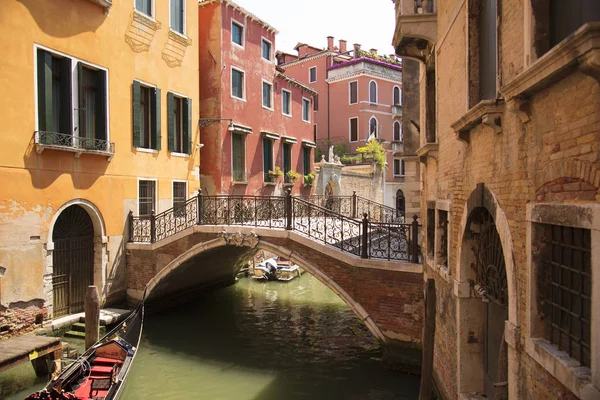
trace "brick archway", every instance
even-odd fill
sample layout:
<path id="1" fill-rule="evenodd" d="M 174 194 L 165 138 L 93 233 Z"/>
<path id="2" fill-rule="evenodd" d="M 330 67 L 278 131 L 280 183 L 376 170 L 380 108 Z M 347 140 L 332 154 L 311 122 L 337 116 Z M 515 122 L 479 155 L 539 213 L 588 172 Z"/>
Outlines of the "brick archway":
<path id="1" fill-rule="evenodd" d="M 572 180 L 572 183 L 581 183 L 586 185 L 590 190 L 595 188 L 597 192 L 600 188 L 600 169 L 593 163 L 581 160 L 558 160 L 548 164 L 542 168 L 539 168 L 535 178 L 536 195 L 540 196 L 545 194 L 548 187 L 554 184 L 558 184 L 562 185 L 566 183 L 560 180 Z"/>
<path id="2" fill-rule="evenodd" d="M 200 254 L 209 250 L 228 245 L 232 245 L 253 247 L 283 256 L 300 266 L 337 294 L 352 310 L 360 319 L 374 336 L 383 343 L 386 342 L 386 338 L 381 330 L 372 319 L 368 312 L 341 287 L 335 281 L 325 274 L 315 265 L 290 249 L 286 248 L 263 239 L 258 239 L 257 235 L 226 234 L 222 234 L 218 237 L 195 245 L 181 254 L 170 262 L 146 284 L 146 297 L 149 297 L 153 290 L 173 271 L 186 262 Z"/>

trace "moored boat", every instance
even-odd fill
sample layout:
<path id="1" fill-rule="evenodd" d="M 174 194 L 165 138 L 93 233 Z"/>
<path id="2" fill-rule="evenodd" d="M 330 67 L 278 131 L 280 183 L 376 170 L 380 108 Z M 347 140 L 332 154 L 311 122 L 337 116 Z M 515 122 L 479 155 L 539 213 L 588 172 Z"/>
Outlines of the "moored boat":
<path id="1" fill-rule="evenodd" d="M 253 279 L 288 281 L 300 276 L 304 272 L 299 266 L 280 256 L 275 256 L 264 261 L 254 268 L 254 271 L 252 277 Z"/>
<path id="2" fill-rule="evenodd" d="M 93 400 L 100 399 L 113 400 L 119 398 L 138 348 L 142 332 L 144 312 L 144 302 L 120 324 L 102 338 L 74 362 L 52 379 L 44 389 L 25 398 L 25 400 L 42 399 L 60 399 Z"/>

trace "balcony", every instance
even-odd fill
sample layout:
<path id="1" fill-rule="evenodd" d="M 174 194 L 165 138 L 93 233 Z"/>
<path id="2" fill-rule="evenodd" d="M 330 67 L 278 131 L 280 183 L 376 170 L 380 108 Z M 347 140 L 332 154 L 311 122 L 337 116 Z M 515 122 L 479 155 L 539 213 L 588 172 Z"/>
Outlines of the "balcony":
<path id="1" fill-rule="evenodd" d="M 393 40 L 393 44 L 396 50 L 396 54 L 400 56 L 415 58 L 427 64 L 430 56 L 433 52 L 437 38 L 437 12 L 435 1 L 431 0 L 396 0 L 396 27 Z"/>
<path id="2" fill-rule="evenodd" d="M 395 141 L 395 140 L 391 142 L 391 150 L 394 152 L 403 152 L 403 142 L 401 141 Z"/>
<path id="3" fill-rule="evenodd" d="M 108 157 L 109 162 L 114 155 L 115 149 L 115 143 L 99 139 L 80 137 L 67 134 L 43 131 L 36 131 L 34 135 L 34 141 L 38 154 L 47 149 L 70 152 L 75 153 L 75 157 L 79 158 L 81 154 L 94 154 Z"/>
<path id="4" fill-rule="evenodd" d="M 402 117 L 403 115 L 403 109 L 402 105 L 393 105 L 392 107 L 392 111 L 393 117 Z"/>

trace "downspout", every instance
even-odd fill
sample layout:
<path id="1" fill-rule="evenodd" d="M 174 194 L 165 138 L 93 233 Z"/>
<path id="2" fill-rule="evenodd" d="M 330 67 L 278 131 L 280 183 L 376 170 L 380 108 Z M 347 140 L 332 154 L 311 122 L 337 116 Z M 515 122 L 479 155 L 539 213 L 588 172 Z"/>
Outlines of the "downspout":
<path id="1" fill-rule="evenodd" d="M 330 62 L 331 55 L 328 55 L 326 59 L 326 72 L 327 94 L 327 111 L 328 115 L 327 128 L 327 149 L 329 148 L 330 144 L 330 119 L 331 121 L 330 114 L 330 90 L 329 86 L 330 86 L 328 79 L 328 66 Z M 333 160 L 329 160 L 330 162 Z"/>

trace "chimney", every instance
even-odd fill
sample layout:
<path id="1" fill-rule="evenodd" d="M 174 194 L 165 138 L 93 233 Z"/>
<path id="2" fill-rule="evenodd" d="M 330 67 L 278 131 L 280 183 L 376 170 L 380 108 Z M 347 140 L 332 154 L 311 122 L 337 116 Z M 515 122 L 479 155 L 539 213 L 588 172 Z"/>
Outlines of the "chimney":
<path id="1" fill-rule="evenodd" d="M 352 46 L 354 46 L 354 58 L 358 58 L 359 57 L 359 53 L 361 49 L 361 45 L 356 43 Z"/>
<path id="2" fill-rule="evenodd" d="M 371 50 L 370 48 L 370 52 L 376 55 L 377 55 L 377 49 L 372 48 Z"/>
<path id="3" fill-rule="evenodd" d="M 347 41 L 342 39 L 340 39 L 339 42 L 339 52 L 341 53 L 345 53 L 347 50 Z"/>
<path id="4" fill-rule="evenodd" d="M 327 39 L 327 48 L 329 51 L 333 51 L 334 49 L 334 37 L 332 36 L 328 36 Z"/>

